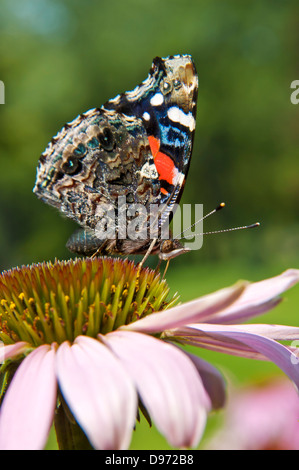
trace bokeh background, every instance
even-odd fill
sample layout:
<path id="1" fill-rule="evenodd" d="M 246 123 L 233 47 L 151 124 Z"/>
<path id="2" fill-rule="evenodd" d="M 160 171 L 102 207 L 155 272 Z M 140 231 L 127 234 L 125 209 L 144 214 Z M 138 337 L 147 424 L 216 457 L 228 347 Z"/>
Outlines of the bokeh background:
<path id="1" fill-rule="evenodd" d="M 299 1 L 259 0 L 125 0 L 0 0 L 0 79 L 4 82 L 6 103 L 0 106 L 0 270 L 23 264 L 71 257 L 64 244 L 76 225 L 38 200 L 33 193 L 37 160 L 51 138 L 64 124 L 90 108 L 97 107 L 120 92 L 132 89 L 146 77 L 154 57 L 185 53 L 192 54 L 199 74 L 199 89 L 197 127 L 192 161 L 182 203 L 202 203 L 206 213 L 225 200 L 227 207 L 204 224 L 204 230 L 215 230 L 261 221 L 259 229 L 207 236 L 201 250 L 179 257 L 171 262 L 167 278 L 172 291 L 179 291 L 184 301 L 233 283 L 242 277 L 253 281 L 277 274 L 289 267 L 299 267 L 298 241 L 299 175 L 298 142 L 299 107 L 290 102 L 290 83 L 299 77 L 298 51 L 299 45 Z M 250 382 L 281 373 L 272 365 L 202 351 L 202 356 L 217 365 L 234 384 Z M 299 293 L 295 288 L 284 296 L 288 299 L 261 320 L 299 325 L 298 303 Z M 134 434 L 132 448 L 167 449 L 168 445 L 156 430 L 151 430 L 142 420 Z M 219 413 L 210 418 L 207 435 L 217 426 Z M 151 259 L 150 265 L 155 266 L 157 260 Z M 55 446 L 54 439 L 48 446 Z"/>

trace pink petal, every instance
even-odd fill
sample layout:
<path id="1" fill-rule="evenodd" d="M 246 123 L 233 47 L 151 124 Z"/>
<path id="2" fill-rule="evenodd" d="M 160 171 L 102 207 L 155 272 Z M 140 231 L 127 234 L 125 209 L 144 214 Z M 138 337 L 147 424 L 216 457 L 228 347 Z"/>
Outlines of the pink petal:
<path id="1" fill-rule="evenodd" d="M 95 339 L 89 337 L 79 336 L 71 347 L 66 341 L 59 348 L 57 354 L 57 369 L 59 385 L 64 397 L 76 419 L 82 428 L 94 448 L 103 450 L 124 449 L 128 447 L 135 422 L 137 411 L 137 394 L 131 381 L 120 362 L 115 357 L 108 348 Z"/>
<path id="2" fill-rule="evenodd" d="M 278 296 L 299 282 L 299 270 L 294 269 L 290 269 L 275 277 L 258 282 L 253 283 L 248 285 L 240 297 L 236 301 L 236 302 L 217 314 L 213 318 L 209 318 L 209 322 L 218 323 L 240 323 L 254 316 L 264 313 L 274 307 L 280 300 Z"/>
<path id="3" fill-rule="evenodd" d="M 284 325 L 268 324 L 248 324 L 244 325 L 232 325 L 228 327 L 238 331 L 245 331 L 249 333 L 253 333 L 277 340 L 284 341 L 299 340 L 299 327 L 288 326 Z"/>
<path id="4" fill-rule="evenodd" d="M 298 396 L 292 385 L 289 381 L 280 378 L 266 383 L 261 383 L 257 386 L 247 386 L 242 389 L 232 391 L 224 417 L 224 426 L 212 436 L 212 439 L 205 448 L 216 450 L 263 450 L 267 449 L 286 450 L 299 450 L 299 403 Z"/>
<path id="5" fill-rule="evenodd" d="M 259 358 L 267 358 L 273 362 L 290 377 L 299 389 L 299 367 L 298 360 L 293 352 L 287 347 L 270 338 L 255 333 L 251 325 L 243 325 L 242 328 L 233 326 L 208 324 L 196 324 L 194 325 L 189 325 L 190 330 L 193 330 L 193 338 L 196 342 L 196 331 L 199 336 L 199 342 L 202 334 L 206 335 L 206 345 L 212 349 L 218 349 L 213 347 L 216 341 L 219 345 L 228 346 L 227 353 L 232 348 L 235 355 L 244 356 L 244 345 L 247 351 L 257 352 L 260 356 Z M 184 334 L 183 330 L 180 332 L 176 330 L 175 337 L 177 338 L 179 333 Z M 183 340 L 182 336 L 180 339 Z"/>
<path id="6" fill-rule="evenodd" d="M 134 381 L 142 401 L 160 431 L 174 447 L 192 447 L 197 445 L 205 426 L 207 412 L 210 407 L 210 403 L 198 373 L 190 359 L 179 349 L 161 340 L 139 333 L 117 330 L 102 338 L 119 358 Z"/>
<path id="7" fill-rule="evenodd" d="M 203 348 L 219 352 L 246 358 L 262 360 L 268 360 L 265 356 L 253 350 L 247 346 L 233 339 L 225 338 L 225 340 L 220 336 L 198 330 L 196 324 L 194 328 L 187 326 L 173 330 L 174 338 L 187 345 Z M 171 331 L 167 337 L 167 338 L 171 339 Z"/>
<path id="8" fill-rule="evenodd" d="M 121 329 L 149 333 L 154 333 L 178 327 L 190 323 L 194 323 L 199 321 L 203 318 L 209 317 L 224 309 L 235 302 L 245 289 L 247 283 L 243 282 L 239 282 L 234 286 L 220 290 L 208 295 L 164 311 L 155 313 L 135 322 L 122 327 Z"/>
<path id="9" fill-rule="evenodd" d="M 185 352 L 185 353 L 191 360 L 197 369 L 199 374 L 201 378 L 205 389 L 209 397 L 212 404 L 213 409 L 218 409 L 224 406 L 226 399 L 226 384 L 224 379 L 218 369 L 217 369 L 208 362 L 195 355 Z"/>
<path id="10" fill-rule="evenodd" d="M 13 344 L 7 345 L 2 345 L 0 340 L 0 364 L 6 360 L 11 359 L 25 352 L 30 346 L 28 343 L 19 341 L 19 342 Z"/>
<path id="11" fill-rule="evenodd" d="M 56 380 L 54 367 L 55 361 L 55 351 L 48 345 L 43 345 L 38 347 L 24 359 L 17 370 L 11 383 L 5 395 L 0 414 L 0 448 L 4 450 L 35 450 L 42 449 L 45 445 L 54 414 L 56 403 Z"/>

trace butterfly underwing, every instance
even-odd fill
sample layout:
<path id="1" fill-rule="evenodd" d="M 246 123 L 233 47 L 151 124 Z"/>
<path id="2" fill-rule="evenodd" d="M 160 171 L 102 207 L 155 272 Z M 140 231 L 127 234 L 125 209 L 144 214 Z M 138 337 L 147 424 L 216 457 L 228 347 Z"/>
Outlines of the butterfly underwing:
<path id="1" fill-rule="evenodd" d="M 132 91 L 124 93 L 107 102 L 103 107 L 90 110 L 64 126 L 62 130 L 53 138 L 40 158 L 34 192 L 43 201 L 59 209 L 62 214 L 73 219 L 82 227 L 71 236 L 67 244 L 71 251 L 81 254 L 89 255 L 96 252 L 100 254 L 145 254 L 152 242 L 151 231 L 152 218 L 147 214 L 145 221 L 146 235 L 141 237 L 129 237 L 127 232 L 120 237 L 119 220 L 119 200 L 125 201 L 122 209 L 125 213 L 131 204 L 140 204 L 148 210 L 155 205 L 162 205 L 159 221 L 160 228 L 170 221 L 173 207 L 180 199 L 190 164 L 195 126 L 198 79 L 191 56 L 184 55 L 154 59 L 148 77 Z M 156 241 L 151 254 L 159 253 L 161 259 L 170 258 L 185 251 L 180 242 L 173 240 L 163 240 L 156 235 Z M 103 208 L 108 205 L 115 209 L 115 217 L 110 219 L 105 214 L 106 228 L 117 228 L 113 236 L 100 236 L 98 226 L 103 220 Z"/>

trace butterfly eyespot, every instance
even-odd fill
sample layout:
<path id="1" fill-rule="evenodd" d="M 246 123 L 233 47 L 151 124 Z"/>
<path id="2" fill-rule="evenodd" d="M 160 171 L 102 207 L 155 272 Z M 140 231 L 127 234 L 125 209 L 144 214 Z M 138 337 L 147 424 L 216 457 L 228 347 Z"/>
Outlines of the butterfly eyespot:
<path id="1" fill-rule="evenodd" d="M 172 84 L 167 80 L 166 79 L 162 81 L 160 88 L 163 94 L 165 95 L 171 92 L 172 88 Z"/>
<path id="2" fill-rule="evenodd" d="M 180 88 L 182 84 L 181 83 L 181 82 L 178 78 L 174 80 L 173 83 L 174 88 L 176 89 Z"/>
<path id="3" fill-rule="evenodd" d="M 111 151 L 114 147 L 115 141 L 112 131 L 107 127 L 105 127 L 102 132 L 98 135 L 98 139 L 102 147 L 107 151 Z"/>
<path id="4" fill-rule="evenodd" d="M 96 138 L 92 138 L 91 140 L 87 142 L 87 146 L 92 149 L 94 149 L 98 148 L 99 144 L 98 140 Z"/>
<path id="5" fill-rule="evenodd" d="M 75 175 L 81 172 L 82 168 L 82 164 L 80 160 L 78 158 L 70 157 L 69 157 L 67 161 L 62 165 L 61 170 L 62 171 L 66 174 L 71 175 Z"/>
<path id="6" fill-rule="evenodd" d="M 85 155 L 87 151 L 87 150 L 84 145 L 80 143 L 74 150 L 73 152 L 75 156 L 79 156 L 80 157 Z"/>

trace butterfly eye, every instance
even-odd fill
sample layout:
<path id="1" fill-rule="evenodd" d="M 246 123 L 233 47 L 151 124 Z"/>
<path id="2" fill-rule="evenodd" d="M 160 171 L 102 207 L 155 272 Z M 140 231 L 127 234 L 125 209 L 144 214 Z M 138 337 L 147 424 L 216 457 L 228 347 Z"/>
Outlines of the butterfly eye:
<path id="1" fill-rule="evenodd" d="M 65 163 L 62 166 L 61 170 L 65 173 L 69 175 L 75 175 L 79 173 L 82 169 L 82 165 L 81 161 L 76 158 L 72 157 L 69 157 Z"/>
<path id="2" fill-rule="evenodd" d="M 165 95 L 171 92 L 172 88 L 172 86 L 170 82 L 166 80 L 164 80 L 161 84 L 160 88 L 161 88 L 162 93 Z"/>
<path id="3" fill-rule="evenodd" d="M 105 127 L 101 133 L 98 136 L 99 141 L 101 145 L 105 150 L 110 151 L 113 149 L 114 145 L 114 137 L 112 131 L 107 127 Z"/>
<path id="4" fill-rule="evenodd" d="M 178 78 L 174 80 L 173 83 L 174 88 L 177 89 L 181 87 L 181 82 Z"/>
<path id="5" fill-rule="evenodd" d="M 173 251 L 174 247 L 174 241 L 169 239 L 170 240 L 164 240 L 161 244 L 160 249 L 162 253 L 168 253 L 172 251 Z"/>

